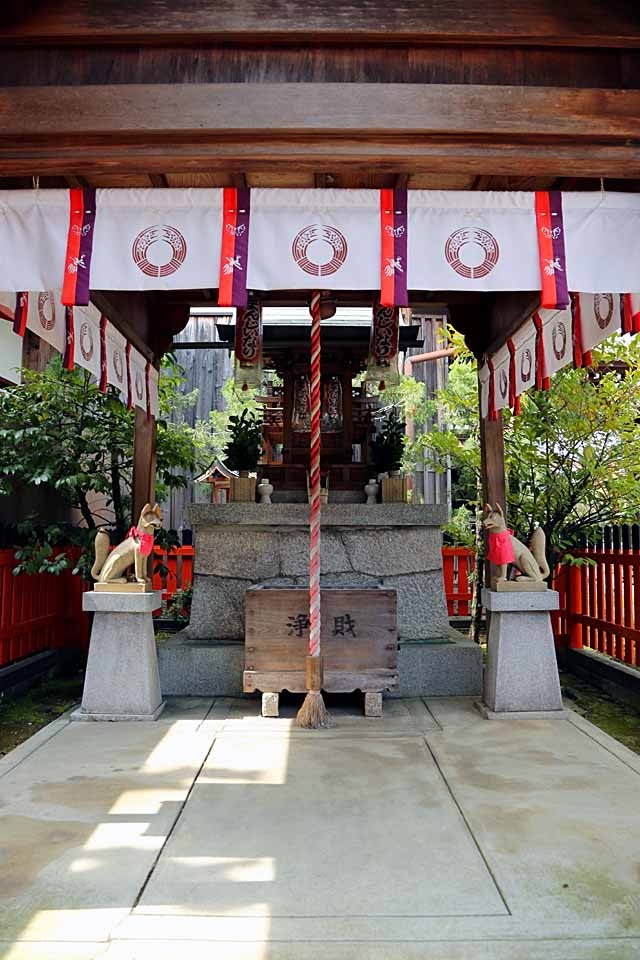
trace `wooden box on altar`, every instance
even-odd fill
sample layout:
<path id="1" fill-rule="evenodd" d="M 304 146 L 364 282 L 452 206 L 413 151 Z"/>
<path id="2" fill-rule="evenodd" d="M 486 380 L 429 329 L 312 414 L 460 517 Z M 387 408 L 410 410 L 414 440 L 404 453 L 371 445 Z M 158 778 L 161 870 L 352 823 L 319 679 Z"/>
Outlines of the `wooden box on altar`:
<path id="1" fill-rule="evenodd" d="M 396 591 L 385 588 L 338 587 L 321 589 L 321 648 L 324 661 L 324 689 L 328 692 L 381 692 L 398 686 L 397 660 L 398 650 Z M 250 588 L 245 594 L 245 668 L 243 676 L 244 692 L 283 692 L 305 692 L 305 658 L 308 652 L 308 589 L 304 587 L 259 587 Z"/>
<path id="2" fill-rule="evenodd" d="M 255 502 L 256 496 L 256 477 L 231 477 L 231 500 L 237 502 Z"/>
<path id="3" fill-rule="evenodd" d="M 381 482 L 381 494 L 382 502 L 388 503 L 393 502 L 407 502 L 407 477 L 390 477 L 388 478 L 383 478 Z"/>

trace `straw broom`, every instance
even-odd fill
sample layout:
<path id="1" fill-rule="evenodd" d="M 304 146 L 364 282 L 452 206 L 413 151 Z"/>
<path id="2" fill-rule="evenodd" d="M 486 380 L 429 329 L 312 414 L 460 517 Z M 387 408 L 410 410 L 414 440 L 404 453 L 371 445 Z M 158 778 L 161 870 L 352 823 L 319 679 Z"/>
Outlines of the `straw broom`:
<path id="1" fill-rule="evenodd" d="M 321 691 L 323 683 L 323 662 L 321 654 L 320 537 L 321 511 L 320 490 L 321 486 L 320 467 L 321 423 L 321 373 L 320 369 L 321 351 L 320 333 L 321 319 L 320 293 L 315 291 L 310 300 L 311 326 L 311 417 L 310 440 L 310 559 L 309 582 L 309 654 L 306 658 L 306 682 L 307 692 L 304 702 L 297 715 L 297 725 L 307 728 L 315 728 L 328 725 L 329 720 Z"/>

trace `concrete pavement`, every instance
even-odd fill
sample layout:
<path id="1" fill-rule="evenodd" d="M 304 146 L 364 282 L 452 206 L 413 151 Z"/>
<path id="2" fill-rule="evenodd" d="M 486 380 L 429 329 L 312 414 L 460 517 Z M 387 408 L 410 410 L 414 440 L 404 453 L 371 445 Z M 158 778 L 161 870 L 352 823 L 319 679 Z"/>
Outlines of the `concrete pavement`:
<path id="1" fill-rule="evenodd" d="M 63 717 L 0 762 L 0 956 L 12 960 L 168 960 L 213 957 L 223 960 L 489 960 L 622 960 L 640 956 L 640 758 L 576 715 L 563 720 L 483 721 L 468 699 L 386 700 L 383 720 L 364 719 L 355 707 L 335 709 L 332 729 L 306 732 L 293 725 L 293 705 L 278 719 L 261 719 L 257 700 L 173 699 L 157 723 L 71 724 Z"/>

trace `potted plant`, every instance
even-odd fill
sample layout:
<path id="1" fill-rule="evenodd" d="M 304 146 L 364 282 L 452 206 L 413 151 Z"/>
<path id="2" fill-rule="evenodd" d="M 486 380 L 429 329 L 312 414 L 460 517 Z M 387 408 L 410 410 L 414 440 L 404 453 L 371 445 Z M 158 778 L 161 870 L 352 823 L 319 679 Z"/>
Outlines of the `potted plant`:
<path id="1" fill-rule="evenodd" d="M 245 408 L 239 416 L 229 416 L 229 423 L 230 438 L 224 449 L 224 455 L 226 464 L 230 470 L 238 472 L 239 476 L 231 478 L 231 490 L 232 500 L 249 501 L 255 501 L 256 487 L 256 476 L 249 477 L 250 472 L 256 472 L 262 452 L 262 421 L 251 411 Z"/>
<path id="2" fill-rule="evenodd" d="M 388 502 L 403 502 L 406 498 L 406 485 L 404 479 L 399 475 L 406 441 L 405 422 L 401 420 L 398 411 L 393 407 L 382 419 L 381 429 L 374 437 L 371 444 L 371 459 L 377 475 L 382 480 L 382 500 Z"/>

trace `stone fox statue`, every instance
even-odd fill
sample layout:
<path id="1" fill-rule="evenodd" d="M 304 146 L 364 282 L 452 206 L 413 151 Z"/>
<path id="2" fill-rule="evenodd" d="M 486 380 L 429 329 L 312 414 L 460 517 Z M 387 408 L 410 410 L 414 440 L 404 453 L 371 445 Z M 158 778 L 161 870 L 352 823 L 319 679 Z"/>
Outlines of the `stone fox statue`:
<path id="1" fill-rule="evenodd" d="M 550 574 L 545 554 L 546 540 L 544 532 L 539 526 L 533 533 L 528 547 L 515 537 L 512 530 L 507 529 L 503 511 L 497 502 L 495 508 L 489 504 L 485 505 L 483 527 L 489 531 L 489 552 L 486 558 L 497 566 L 498 579 L 506 579 L 507 564 L 512 563 L 521 571 L 518 580 L 531 581 L 542 581 Z"/>
<path id="2" fill-rule="evenodd" d="M 124 575 L 129 567 L 133 564 L 136 583 L 148 583 L 147 571 L 148 567 L 148 557 L 152 551 L 155 531 L 162 527 L 162 517 L 159 505 L 152 506 L 148 503 L 142 509 L 137 527 L 132 527 L 126 539 L 109 553 L 109 537 L 106 531 L 101 530 L 97 533 L 94 546 L 95 554 L 95 561 L 91 571 L 92 578 L 100 583 L 126 583 L 128 579 Z"/>

